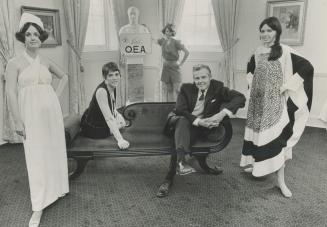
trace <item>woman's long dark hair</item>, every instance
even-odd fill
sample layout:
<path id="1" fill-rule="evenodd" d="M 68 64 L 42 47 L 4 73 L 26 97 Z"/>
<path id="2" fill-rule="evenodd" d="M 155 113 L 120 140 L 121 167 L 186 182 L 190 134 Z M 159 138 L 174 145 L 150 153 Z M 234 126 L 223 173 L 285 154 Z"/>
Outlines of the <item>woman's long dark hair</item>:
<path id="1" fill-rule="evenodd" d="M 274 43 L 271 47 L 271 50 L 268 60 L 276 60 L 281 57 L 282 53 L 283 53 L 282 48 L 280 44 L 280 37 L 282 32 L 282 28 L 278 18 L 274 17 L 268 17 L 262 21 L 259 27 L 259 31 L 261 32 L 262 27 L 265 25 L 269 26 L 272 30 L 276 31 L 276 35 Z"/>

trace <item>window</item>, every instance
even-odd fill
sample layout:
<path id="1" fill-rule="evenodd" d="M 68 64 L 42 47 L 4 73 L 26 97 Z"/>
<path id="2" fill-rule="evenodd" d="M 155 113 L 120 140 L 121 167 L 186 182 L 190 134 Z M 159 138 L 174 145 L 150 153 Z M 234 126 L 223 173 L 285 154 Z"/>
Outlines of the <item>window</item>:
<path id="1" fill-rule="evenodd" d="M 186 0 L 185 2 L 181 24 L 177 35 L 182 41 L 190 50 L 199 51 L 222 51 L 220 42 L 216 27 L 215 20 L 211 0 L 200 0 L 202 1 L 194 0 Z"/>
<path id="2" fill-rule="evenodd" d="M 118 41 L 114 20 L 113 13 L 108 0 L 91 0 L 90 3 L 89 15 L 86 35 L 85 42 L 85 46 L 84 51 L 93 51 L 114 50 L 118 50 Z"/>

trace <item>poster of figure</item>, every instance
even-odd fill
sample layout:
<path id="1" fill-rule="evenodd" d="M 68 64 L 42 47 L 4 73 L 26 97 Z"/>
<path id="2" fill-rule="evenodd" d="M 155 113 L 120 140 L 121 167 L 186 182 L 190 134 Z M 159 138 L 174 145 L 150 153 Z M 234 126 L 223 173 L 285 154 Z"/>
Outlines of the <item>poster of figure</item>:
<path id="1" fill-rule="evenodd" d="M 283 32 L 281 36 L 281 42 L 286 44 L 293 45 L 302 45 L 303 43 L 304 28 L 305 18 L 306 4 L 306 0 L 279 1 L 271 0 L 267 2 L 267 16 L 272 16 L 276 17 L 280 20 L 282 27 Z"/>
<path id="2" fill-rule="evenodd" d="M 44 27 L 44 28 L 48 33 L 49 37 L 42 43 L 42 47 L 52 47 L 56 46 L 61 45 L 61 36 L 60 25 L 59 14 L 59 10 L 55 9 L 38 8 L 36 7 L 22 6 L 21 11 L 21 13 L 26 12 L 30 13 L 40 18 L 43 23 Z"/>
<path id="3" fill-rule="evenodd" d="M 47 42 L 53 42 L 55 41 L 54 28 L 54 18 L 52 16 L 40 15 L 39 14 L 39 18 L 42 20 L 44 27 L 45 31 L 47 31 L 48 35 L 49 35 L 46 41 Z"/>

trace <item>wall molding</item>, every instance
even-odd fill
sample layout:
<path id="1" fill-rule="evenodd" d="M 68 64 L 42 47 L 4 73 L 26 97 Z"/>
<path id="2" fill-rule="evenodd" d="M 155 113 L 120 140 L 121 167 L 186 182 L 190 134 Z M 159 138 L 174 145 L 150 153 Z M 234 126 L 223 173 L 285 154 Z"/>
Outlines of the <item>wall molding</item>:
<path id="1" fill-rule="evenodd" d="M 94 62 L 113 61 L 111 60 L 115 59 L 119 60 L 119 52 L 117 51 L 98 51 L 96 52 L 83 52 L 82 55 L 82 61 L 83 63 Z"/>
<path id="2" fill-rule="evenodd" d="M 326 78 L 327 80 L 327 73 L 314 73 L 314 78 L 318 78 L 316 77 L 321 78 Z"/>
<path id="3" fill-rule="evenodd" d="M 326 128 L 327 130 L 327 123 L 326 123 L 321 120 L 320 120 L 318 116 L 310 116 L 307 122 L 306 126 L 321 128 Z"/>
<path id="4" fill-rule="evenodd" d="M 194 58 L 190 59 L 187 59 L 187 62 L 184 63 L 191 62 L 199 62 L 203 61 L 210 62 L 219 63 L 219 60 L 215 60 L 211 58 Z"/>
<path id="5" fill-rule="evenodd" d="M 160 70 L 158 66 L 145 65 L 142 67 L 146 70 L 154 70 L 159 71 Z"/>
<path id="6" fill-rule="evenodd" d="M 236 69 L 233 71 L 237 74 L 246 74 L 246 70 L 244 69 Z"/>

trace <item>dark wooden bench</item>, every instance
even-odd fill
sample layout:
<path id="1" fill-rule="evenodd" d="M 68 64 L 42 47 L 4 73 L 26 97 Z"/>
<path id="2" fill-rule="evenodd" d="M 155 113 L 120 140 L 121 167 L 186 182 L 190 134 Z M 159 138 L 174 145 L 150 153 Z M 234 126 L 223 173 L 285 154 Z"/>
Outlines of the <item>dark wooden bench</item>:
<path id="1" fill-rule="evenodd" d="M 80 176 L 89 160 L 101 157 L 109 157 L 113 158 L 118 157 L 155 156 L 162 155 L 171 155 L 170 167 L 165 180 L 170 186 L 176 173 L 176 155 L 173 148 L 173 140 L 163 133 L 164 126 L 169 112 L 174 108 L 175 103 L 171 102 L 148 102 L 144 103 L 135 103 L 125 107 L 121 113 L 128 123 L 128 127 L 122 132 L 125 139 L 130 142 L 130 148 L 126 150 L 119 150 L 116 142 L 113 136 L 105 139 L 92 139 L 84 137 L 80 134 L 80 116 L 70 116 L 64 119 L 66 136 L 67 150 L 67 157 L 76 161 L 76 168 L 70 174 L 70 180 Z M 209 141 L 201 139 L 192 146 L 191 150 L 191 154 L 197 158 L 202 169 L 206 172 L 212 174 L 218 174 L 219 170 L 209 167 L 206 161 L 207 155 L 220 151 L 227 146 L 232 136 L 232 127 L 229 119 L 227 116 L 221 123 L 219 127 L 219 133 L 214 141 Z"/>

